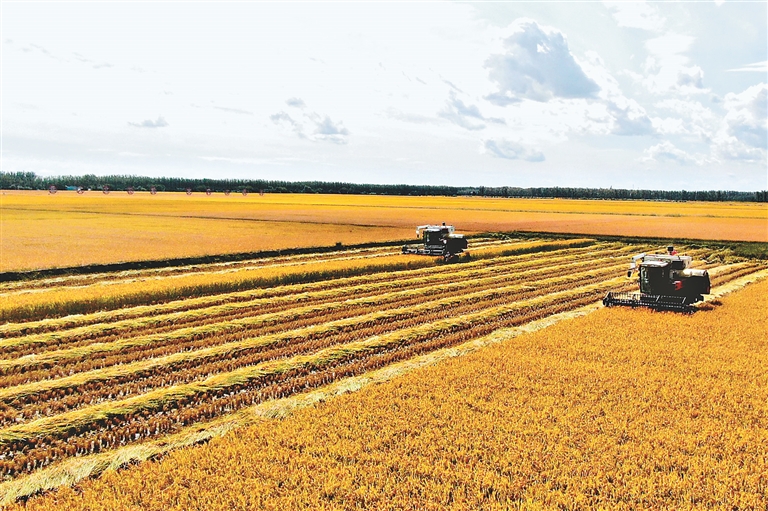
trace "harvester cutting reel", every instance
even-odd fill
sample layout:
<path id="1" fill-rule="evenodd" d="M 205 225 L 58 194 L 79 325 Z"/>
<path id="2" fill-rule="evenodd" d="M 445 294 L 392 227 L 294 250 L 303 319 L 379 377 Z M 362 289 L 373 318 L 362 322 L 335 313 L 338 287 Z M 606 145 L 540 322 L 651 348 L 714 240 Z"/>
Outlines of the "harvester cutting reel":
<path id="1" fill-rule="evenodd" d="M 693 259 L 689 256 L 678 256 L 672 247 L 668 247 L 668 254 L 639 254 L 633 257 L 627 274 L 630 278 L 637 270 L 640 293 L 608 292 L 603 301 L 604 306 L 614 306 L 645 307 L 657 310 L 668 310 L 684 312 L 693 312 L 695 303 L 703 300 L 703 294 L 710 294 L 710 280 L 707 270 L 689 268 Z"/>
<path id="2" fill-rule="evenodd" d="M 402 248 L 402 254 L 409 254 L 433 256 L 440 256 L 447 262 L 458 260 L 458 254 L 462 253 L 468 246 L 466 238 L 460 234 L 454 234 L 454 227 L 444 223 L 441 225 L 424 225 L 416 227 L 416 236 L 422 238 L 423 245 L 419 246 L 404 245 Z"/>

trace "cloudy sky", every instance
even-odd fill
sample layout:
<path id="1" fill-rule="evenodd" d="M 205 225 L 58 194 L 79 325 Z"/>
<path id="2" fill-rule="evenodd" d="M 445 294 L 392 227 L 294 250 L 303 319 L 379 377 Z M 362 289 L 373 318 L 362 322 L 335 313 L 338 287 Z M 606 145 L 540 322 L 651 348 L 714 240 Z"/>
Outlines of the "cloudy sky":
<path id="1" fill-rule="evenodd" d="M 155 3 L 121 2 L 2 3 L 2 170 L 54 175 L 89 173 L 423 184 L 767 190 L 768 2 L 644 3 L 640 2 L 380 3 Z"/>

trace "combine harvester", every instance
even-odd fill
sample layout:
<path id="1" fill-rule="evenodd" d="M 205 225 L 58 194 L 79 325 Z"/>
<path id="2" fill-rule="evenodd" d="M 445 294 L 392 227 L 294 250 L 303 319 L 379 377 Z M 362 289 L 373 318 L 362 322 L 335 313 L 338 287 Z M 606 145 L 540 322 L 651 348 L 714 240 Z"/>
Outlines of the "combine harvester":
<path id="1" fill-rule="evenodd" d="M 416 227 L 416 233 L 417 237 L 421 237 L 423 241 L 423 246 L 418 247 L 407 245 L 402 246 L 402 254 L 410 254 L 434 256 L 441 256 L 447 262 L 453 262 L 458 260 L 458 254 L 462 253 L 469 245 L 464 235 L 458 234 L 454 234 L 454 226 L 446 226 L 444 222 L 442 225 L 425 225 Z"/>
<path id="2" fill-rule="evenodd" d="M 640 293 L 608 292 L 602 303 L 608 307 L 616 305 L 635 307 L 646 307 L 658 310 L 668 310 L 684 312 L 693 312 L 695 303 L 703 300 L 703 294 L 710 294 L 710 280 L 707 270 L 689 268 L 693 257 L 678 255 L 672 246 L 668 246 L 668 254 L 639 254 L 633 257 L 627 276 L 631 277 L 634 271 L 639 271 Z"/>

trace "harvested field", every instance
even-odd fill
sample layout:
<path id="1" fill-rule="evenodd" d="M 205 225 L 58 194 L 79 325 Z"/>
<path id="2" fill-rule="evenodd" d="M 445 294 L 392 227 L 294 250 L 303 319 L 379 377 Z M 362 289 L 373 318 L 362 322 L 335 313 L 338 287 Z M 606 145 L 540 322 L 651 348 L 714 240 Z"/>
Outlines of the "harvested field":
<path id="1" fill-rule="evenodd" d="M 766 282 L 723 299 L 723 306 L 687 317 L 641 310 L 603 310 L 500 345 L 304 411 L 281 422 L 266 421 L 197 449 L 178 451 L 164 460 L 89 482 L 77 493 L 69 490 L 30 504 L 26 509 L 47 509 L 56 504 L 78 509 L 118 509 L 130 502 L 149 509 L 189 509 L 204 502 L 206 508 L 319 509 L 543 509 L 765 509 L 768 485 L 766 402 L 766 317 L 748 312 L 768 307 Z M 211 484 L 184 486 L 184 482 L 204 480 Z"/>
<path id="2" fill-rule="evenodd" d="M 630 255 L 659 247 L 590 240 L 476 239 L 472 249 L 474 257 L 453 265 L 441 265 L 431 258 L 412 257 L 413 266 L 401 266 L 403 256 L 386 247 L 197 265 L 121 272 L 52 277 L 5 283 L 0 291 L 6 299 L 4 314 L 17 319 L 0 325 L 0 472 L 7 481 L 0 489 L 7 500 L 26 493 L 76 480 L 71 467 L 79 465 L 81 477 L 120 464 L 125 457 L 141 459 L 248 422 L 246 411 L 291 398 L 481 339 L 500 329 L 521 327 L 596 303 L 608 290 L 635 289 L 636 283 L 623 276 Z M 766 265 L 699 248 L 685 250 L 695 258 L 695 267 L 708 269 L 715 287 L 763 272 Z M 95 289 L 106 289 L 104 296 L 115 296 L 133 286 L 132 299 L 117 303 L 100 302 Z M 24 297 L 37 297 L 37 309 Z M 348 272 L 334 274 L 341 263 Z"/>

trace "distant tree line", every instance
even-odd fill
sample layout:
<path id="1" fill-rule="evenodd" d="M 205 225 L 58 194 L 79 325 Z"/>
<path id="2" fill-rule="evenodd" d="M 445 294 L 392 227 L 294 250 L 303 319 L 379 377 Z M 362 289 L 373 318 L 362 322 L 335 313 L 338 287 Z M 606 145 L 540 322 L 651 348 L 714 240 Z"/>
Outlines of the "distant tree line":
<path id="1" fill-rule="evenodd" d="M 52 187 L 56 190 L 78 189 L 102 191 L 105 187 L 111 191 L 147 191 L 153 188 L 157 191 L 226 192 L 305 193 L 398 195 L 425 196 L 465 196 L 586 199 L 620 199 L 635 200 L 768 202 L 768 190 L 749 192 L 720 190 L 700 191 L 670 190 L 634 190 L 615 188 L 534 187 L 526 188 L 505 186 L 501 187 L 464 187 L 402 184 L 396 185 L 361 184 L 337 182 L 309 181 L 295 182 L 270 180 L 200 179 L 132 176 L 125 175 L 98 176 L 90 174 L 79 176 L 41 177 L 32 172 L 0 172 L 0 189 L 46 190 Z"/>

